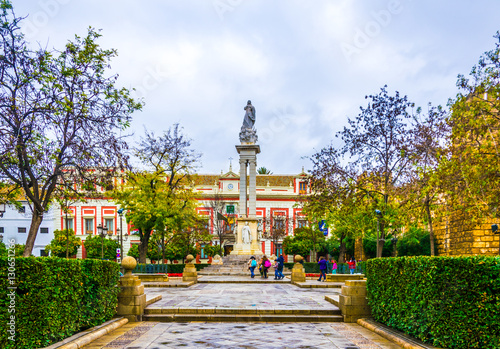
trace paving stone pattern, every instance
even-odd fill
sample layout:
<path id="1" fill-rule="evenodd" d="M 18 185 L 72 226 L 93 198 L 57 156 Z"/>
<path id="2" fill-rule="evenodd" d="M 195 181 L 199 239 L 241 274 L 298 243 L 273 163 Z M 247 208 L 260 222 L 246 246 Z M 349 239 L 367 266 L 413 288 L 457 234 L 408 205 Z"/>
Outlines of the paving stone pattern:
<path id="1" fill-rule="evenodd" d="M 205 308 L 256 308 L 271 309 L 275 308 L 284 309 L 337 309 L 335 306 L 325 300 L 324 296 L 338 293 L 340 290 L 328 289 L 303 289 L 290 284 L 256 284 L 252 285 L 244 284 L 197 284 L 186 289 L 179 289 L 173 288 L 166 292 L 160 288 L 149 288 L 145 289 L 146 294 L 150 297 L 157 294 L 162 294 L 163 299 L 149 306 L 156 308 L 184 308 L 188 307 Z"/>
<path id="2" fill-rule="evenodd" d="M 150 330 L 133 341 L 127 341 L 126 346 L 116 346 L 120 342 L 120 338 L 101 348 L 152 349 L 182 348 L 265 349 L 283 349 L 288 348 L 307 349 L 393 349 L 401 347 L 382 341 L 379 345 L 365 337 L 360 333 L 350 329 L 351 325 L 340 324 L 318 323 L 257 324 L 253 323 L 244 324 L 202 323 L 190 322 L 192 323 L 154 323 Z"/>

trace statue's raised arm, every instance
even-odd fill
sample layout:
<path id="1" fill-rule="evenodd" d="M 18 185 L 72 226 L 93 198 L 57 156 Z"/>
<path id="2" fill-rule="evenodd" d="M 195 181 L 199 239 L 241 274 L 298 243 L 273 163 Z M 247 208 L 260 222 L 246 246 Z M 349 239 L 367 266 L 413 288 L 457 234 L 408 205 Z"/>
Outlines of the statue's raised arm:
<path id="1" fill-rule="evenodd" d="M 242 128 L 249 129 L 253 129 L 254 123 L 255 125 L 256 116 L 255 109 L 252 104 L 250 100 L 248 100 L 247 105 L 244 107 L 245 113 L 243 124 Z"/>

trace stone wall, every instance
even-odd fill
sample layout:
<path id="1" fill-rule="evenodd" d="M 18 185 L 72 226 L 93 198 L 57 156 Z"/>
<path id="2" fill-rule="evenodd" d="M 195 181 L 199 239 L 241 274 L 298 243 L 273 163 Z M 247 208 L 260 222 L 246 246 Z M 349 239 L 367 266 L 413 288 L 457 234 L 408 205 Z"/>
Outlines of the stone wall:
<path id="1" fill-rule="evenodd" d="M 477 223 L 472 223 L 461 215 L 453 215 L 445 218 L 442 222 L 436 223 L 435 232 L 437 255 L 442 256 L 473 255 L 498 255 L 499 247 L 499 234 L 493 234 L 491 230 L 491 225 L 498 222 L 487 220 Z"/>

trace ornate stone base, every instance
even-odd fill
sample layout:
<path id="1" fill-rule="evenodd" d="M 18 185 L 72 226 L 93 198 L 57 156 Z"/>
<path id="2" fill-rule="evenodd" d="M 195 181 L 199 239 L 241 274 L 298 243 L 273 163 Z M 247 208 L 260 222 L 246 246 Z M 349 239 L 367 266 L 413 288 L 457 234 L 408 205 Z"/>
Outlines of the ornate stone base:
<path id="1" fill-rule="evenodd" d="M 305 270 L 302 264 L 297 262 L 293 266 L 291 278 L 292 283 L 295 282 L 305 282 L 306 280 Z"/>
<path id="2" fill-rule="evenodd" d="M 241 217 L 236 220 L 238 221 L 236 241 L 232 252 L 231 250 L 231 255 L 261 255 L 263 254 L 258 238 L 257 228 L 258 222 L 258 218 L 245 218 Z M 251 244 L 243 244 L 242 239 L 242 230 L 246 223 L 248 223 L 251 231 Z"/>
<path id="3" fill-rule="evenodd" d="M 197 271 L 195 266 L 193 263 L 194 258 L 191 254 L 186 257 L 186 262 L 185 267 L 183 271 L 183 276 L 182 278 L 183 282 L 188 282 L 192 281 L 196 283 L 198 278 L 197 275 Z"/>

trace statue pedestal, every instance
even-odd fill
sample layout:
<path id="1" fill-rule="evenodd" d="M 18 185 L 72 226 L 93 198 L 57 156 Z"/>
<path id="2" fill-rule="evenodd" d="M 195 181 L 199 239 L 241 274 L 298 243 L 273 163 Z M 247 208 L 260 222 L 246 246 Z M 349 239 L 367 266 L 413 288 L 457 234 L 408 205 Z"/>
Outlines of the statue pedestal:
<path id="1" fill-rule="evenodd" d="M 232 252 L 230 253 L 233 255 L 259 255 L 263 254 L 260 245 L 258 238 L 258 234 L 257 230 L 258 220 L 257 218 L 251 218 L 241 217 L 237 219 L 238 224 L 237 227 L 237 232 L 236 241 Z M 242 238 L 242 230 L 245 225 L 246 222 L 250 228 L 251 234 L 251 244 L 244 244 Z"/>

